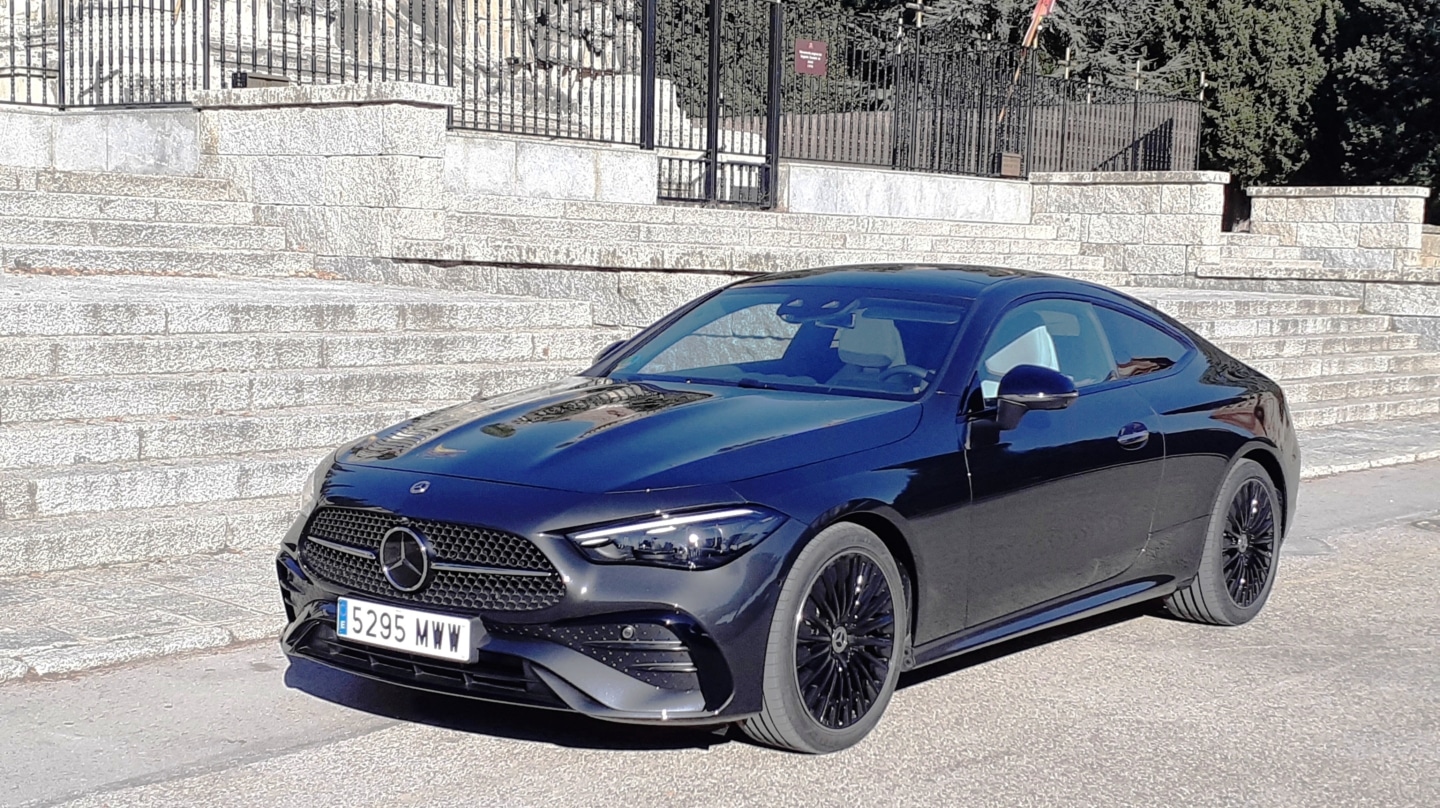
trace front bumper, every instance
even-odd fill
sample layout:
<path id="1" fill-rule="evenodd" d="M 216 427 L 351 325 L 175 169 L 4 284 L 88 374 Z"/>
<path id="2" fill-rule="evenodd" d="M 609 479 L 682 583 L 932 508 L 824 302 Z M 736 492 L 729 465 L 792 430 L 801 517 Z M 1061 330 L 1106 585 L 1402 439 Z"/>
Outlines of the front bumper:
<path id="1" fill-rule="evenodd" d="M 389 683 L 430 691 L 511 704 L 567 710 L 602 719 L 627 722 L 726 723 L 759 712 L 764 656 L 783 559 L 802 531 L 797 523 L 786 524 L 755 548 L 723 567 L 702 572 L 629 565 L 600 565 L 589 562 L 564 540 L 534 542 L 565 579 L 565 594 L 557 604 L 529 611 L 478 611 L 422 605 L 370 591 L 357 591 L 323 578 L 303 563 L 300 542 L 310 518 L 306 515 L 292 527 L 277 558 L 277 574 L 289 621 L 280 640 L 286 654 Z M 474 643 L 478 659 L 470 665 L 365 645 L 336 637 L 336 600 L 346 595 L 370 601 L 480 618 L 485 629 Z"/>

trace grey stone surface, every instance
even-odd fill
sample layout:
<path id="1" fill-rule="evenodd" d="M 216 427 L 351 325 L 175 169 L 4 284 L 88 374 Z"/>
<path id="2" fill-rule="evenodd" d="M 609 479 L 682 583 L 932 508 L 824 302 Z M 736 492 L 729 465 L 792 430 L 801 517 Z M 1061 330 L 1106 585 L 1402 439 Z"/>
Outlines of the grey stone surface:
<path id="1" fill-rule="evenodd" d="M 8 106 L 0 106 L 0 142 L 7 146 L 0 150 L 0 165 L 34 168 L 47 168 L 53 166 L 54 146 L 54 113 L 48 110 Z"/>
<path id="2" fill-rule="evenodd" d="M 297 107 L 399 103 L 442 108 L 454 106 L 458 99 L 458 89 L 436 85 L 398 81 L 375 81 L 346 84 L 294 84 L 281 87 L 197 91 L 192 94 L 192 105 L 197 109 L 212 109 L 258 107 Z"/>
<path id="3" fill-rule="evenodd" d="M 1031 214 L 1030 184 L 1020 181 L 889 171 L 853 166 L 789 163 L 782 169 L 779 193 L 780 207 L 791 212 L 854 216 L 1029 223 Z"/>
<path id="4" fill-rule="evenodd" d="M 1393 318 L 1394 326 L 1401 332 L 1417 335 L 1421 347 L 1431 351 L 1440 351 L 1440 316 L 1398 316 Z"/>
<path id="5" fill-rule="evenodd" d="M 54 116 L 54 168 L 61 170 L 109 171 L 130 174 L 153 174 L 187 176 L 195 173 L 199 162 L 199 121 L 193 110 L 108 110 L 70 111 Z"/>

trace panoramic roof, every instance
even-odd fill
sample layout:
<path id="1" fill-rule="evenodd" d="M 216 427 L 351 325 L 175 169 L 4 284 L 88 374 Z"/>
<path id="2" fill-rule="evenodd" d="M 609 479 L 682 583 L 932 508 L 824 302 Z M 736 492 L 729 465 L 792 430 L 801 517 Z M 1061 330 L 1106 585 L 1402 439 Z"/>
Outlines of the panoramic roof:
<path id="1" fill-rule="evenodd" d="M 1023 270 L 983 266 L 934 264 L 867 264 L 818 268 L 763 276 L 745 281 L 743 285 L 785 284 L 824 285 L 890 290 L 969 297 L 973 297 L 986 287 L 1004 280 L 1026 277 L 1048 277 L 1041 274 Z"/>

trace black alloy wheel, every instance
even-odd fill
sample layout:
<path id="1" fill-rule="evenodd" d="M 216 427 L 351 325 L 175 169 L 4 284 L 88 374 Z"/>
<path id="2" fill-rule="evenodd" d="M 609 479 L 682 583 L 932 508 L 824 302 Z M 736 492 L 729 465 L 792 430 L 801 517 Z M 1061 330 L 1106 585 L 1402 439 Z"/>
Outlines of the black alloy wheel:
<path id="1" fill-rule="evenodd" d="M 767 645 L 761 712 L 740 725 L 753 740 L 775 747 L 813 754 L 835 752 L 862 740 L 879 721 L 896 687 L 909 634 L 909 605 L 904 577 L 885 544 L 873 533 L 857 525 L 843 521 L 824 529 L 802 548 L 781 587 Z"/>
<path id="2" fill-rule="evenodd" d="M 1266 487 L 1258 479 L 1248 479 L 1232 498 L 1227 514 L 1222 551 L 1222 567 L 1230 597 L 1237 606 L 1248 607 L 1258 599 L 1269 579 L 1275 551 L 1275 519 L 1272 499 Z"/>
<path id="3" fill-rule="evenodd" d="M 853 553 L 833 559 L 813 583 L 800 615 L 796 641 L 796 679 L 803 701 L 811 716 L 822 725 L 834 730 L 850 726 L 866 715 L 884 689 L 894 655 L 895 611 L 890 588 L 876 563 L 865 555 Z"/>
<path id="4" fill-rule="evenodd" d="M 1224 625 L 1240 625 L 1254 618 L 1262 608 L 1272 588 L 1278 568 L 1278 556 L 1282 540 L 1280 499 L 1267 471 L 1257 462 L 1245 458 L 1235 464 L 1220 487 L 1211 514 L 1197 573 L 1193 581 L 1164 600 L 1165 609 L 1177 617 L 1196 622 Z"/>

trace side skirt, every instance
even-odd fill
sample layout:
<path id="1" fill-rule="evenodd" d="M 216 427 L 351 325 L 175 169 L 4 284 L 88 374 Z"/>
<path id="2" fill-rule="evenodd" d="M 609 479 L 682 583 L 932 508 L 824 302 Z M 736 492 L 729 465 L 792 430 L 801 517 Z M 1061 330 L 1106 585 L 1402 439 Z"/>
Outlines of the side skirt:
<path id="1" fill-rule="evenodd" d="M 914 649 L 914 667 L 919 667 L 1049 628 L 1162 597 L 1175 589 L 1177 582 L 1173 576 L 1157 576 L 1118 584 L 1109 584 L 1056 603 L 1040 606 L 926 643 Z"/>

